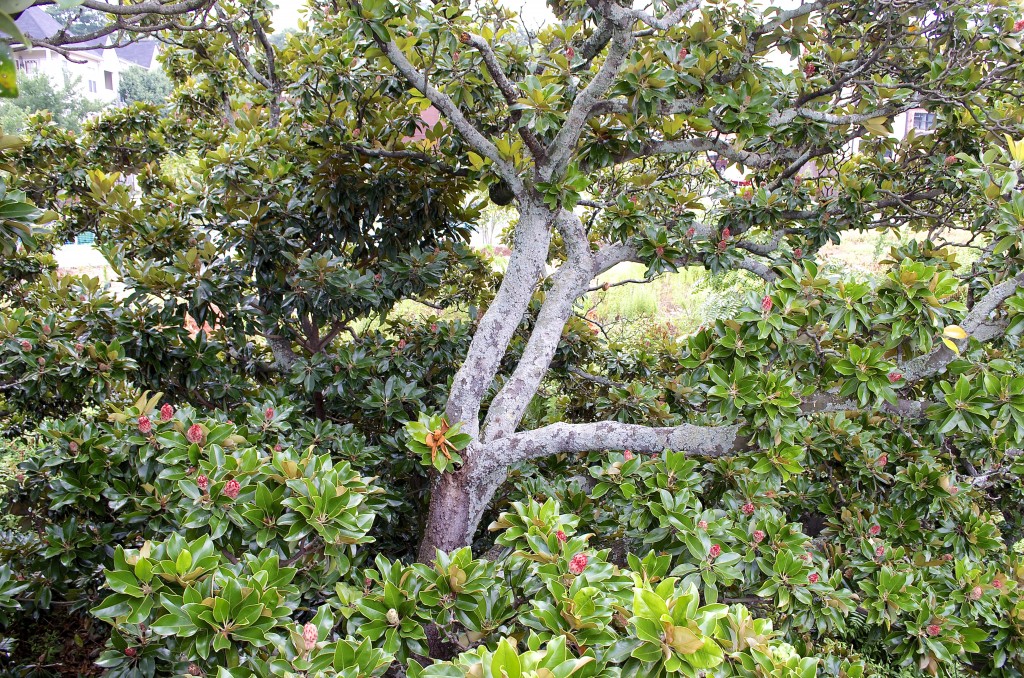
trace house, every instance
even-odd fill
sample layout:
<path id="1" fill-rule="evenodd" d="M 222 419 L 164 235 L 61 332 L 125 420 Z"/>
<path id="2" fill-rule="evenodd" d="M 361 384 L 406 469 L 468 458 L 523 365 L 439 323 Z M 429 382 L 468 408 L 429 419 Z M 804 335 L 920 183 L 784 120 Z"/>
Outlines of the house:
<path id="1" fill-rule="evenodd" d="M 118 56 L 111 51 L 102 49 L 107 38 L 101 38 L 84 44 L 98 48 L 74 52 L 71 59 L 47 48 L 36 46 L 16 51 L 14 55 L 17 70 L 25 75 L 45 74 L 56 87 L 62 87 L 67 77 L 74 84 L 77 94 L 85 99 L 113 102 L 118 98 L 119 73 L 122 69 Z M 34 6 L 25 10 L 15 23 L 29 39 L 45 39 L 63 30 L 63 26 L 39 7 Z"/>
<path id="2" fill-rule="evenodd" d="M 145 40 L 115 49 L 104 49 L 109 39 L 105 37 L 82 43 L 96 48 L 71 52 L 70 58 L 44 47 L 36 46 L 16 51 L 14 55 L 17 70 L 25 75 L 46 74 L 55 87 L 63 87 L 67 77 L 74 85 L 77 93 L 81 98 L 110 103 L 118 101 L 120 74 L 129 68 L 137 66 L 149 70 L 161 67 L 156 58 L 159 52 L 159 43 L 155 40 Z M 15 24 L 29 39 L 44 40 L 62 31 L 64 27 L 37 5 L 24 10 Z"/>
<path id="3" fill-rule="evenodd" d="M 154 39 L 146 39 L 135 42 L 123 47 L 115 48 L 115 52 L 121 63 L 121 71 L 134 67 L 140 67 L 148 71 L 159 69 L 160 65 L 157 59 L 160 51 L 161 43 Z"/>

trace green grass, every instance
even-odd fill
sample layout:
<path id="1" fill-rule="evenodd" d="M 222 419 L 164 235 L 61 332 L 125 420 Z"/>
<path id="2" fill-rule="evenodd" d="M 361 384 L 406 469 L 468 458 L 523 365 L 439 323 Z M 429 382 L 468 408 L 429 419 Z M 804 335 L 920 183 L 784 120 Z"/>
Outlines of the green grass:
<path id="1" fill-rule="evenodd" d="M 763 284 L 759 279 L 742 271 L 716 276 L 698 268 L 687 268 L 674 273 L 663 274 L 647 282 L 629 283 L 591 292 L 581 304 L 588 317 L 598 322 L 609 331 L 628 331 L 625 326 L 638 321 L 646 321 L 669 326 L 681 335 L 695 331 L 700 325 L 734 312 L 748 290 L 761 288 Z M 633 280 L 645 281 L 645 267 L 640 264 L 621 264 L 604 274 L 596 281 L 595 286 Z"/>

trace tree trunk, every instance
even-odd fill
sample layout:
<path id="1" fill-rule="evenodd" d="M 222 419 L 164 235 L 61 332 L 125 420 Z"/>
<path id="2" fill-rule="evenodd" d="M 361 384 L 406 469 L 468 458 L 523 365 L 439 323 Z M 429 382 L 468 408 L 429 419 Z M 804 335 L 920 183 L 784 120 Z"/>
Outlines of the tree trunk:
<path id="1" fill-rule="evenodd" d="M 471 544 L 478 525 L 494 494 L 506 475 L 506 466 L 501 460 L 500 447 L 491 444 L 485 449 L 478 443 L 473 443 L 464 451 L 463 458 L 467 461 L 458 470 L 438 475 L 433 482 L 427 523 L 421 543 L 418 557 L 421 562 L 432 562 L 437 550 L 449 552 Z"/>

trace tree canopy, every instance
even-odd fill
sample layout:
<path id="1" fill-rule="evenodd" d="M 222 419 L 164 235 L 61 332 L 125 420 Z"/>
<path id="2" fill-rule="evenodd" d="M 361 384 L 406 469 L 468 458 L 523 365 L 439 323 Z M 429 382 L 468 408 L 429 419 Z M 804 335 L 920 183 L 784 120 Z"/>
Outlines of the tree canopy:
<path id="1" fill-rule="evenodd" d="M 1008 2 L 807 2 L 772 9 L 745 2 L 664 2 L 645 9 L 607 0 L 551 4 L 555 19 L 532 31 L 499 4 L 357 2 L 312 4 L 303 30 L 275 40 L 265 3 L 210 2 L 152 27 L 170 47 L 164 65 L 175 88 L 163 107 L 137 102 L 68 132 L 44 115 L 32 119 L 21 148 L 3 150 L 5 275 L 0 304 L 0 419 L 39 441 L 11 495 L 27 526 L 0 573 L 0 609 L 67 602 L 109 623 L 112 634 L 99 663 L 116 675 L 176 674 L 405 676 L 896 675 L 1019 676 L 1024 667 L 1021 471 L 1024 466 L 1024 257 L 1022 253 L 1024 137 L 1020 8 Z M 628 261 L 644 265 L 643 284 L 686 267 L 746 276 L 739 309 L 684 335 L 643 330 L 641 338 L 610 335 L 586 314 L 583 299 L 607 290 L 600 276 Z M 54 272 L 47 245 L 90 230 L 122 286 Z M 872 276 L 831 268 L 819 254 L 852 234 L 900 232 Z M 466 245 L 487 201 L 509 211 L 508 260 L 498 262 Z M 894 129 L 916 111 L 935 117 L 928 131 Z"/>

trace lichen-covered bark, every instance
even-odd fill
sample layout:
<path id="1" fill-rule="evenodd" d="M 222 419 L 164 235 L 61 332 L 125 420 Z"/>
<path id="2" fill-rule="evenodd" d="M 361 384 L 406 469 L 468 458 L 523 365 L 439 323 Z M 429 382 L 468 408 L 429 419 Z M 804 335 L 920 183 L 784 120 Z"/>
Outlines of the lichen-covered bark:
<path id="1" fill-rule="evenodd" d="M 465 360 L 454 379 L 445 411 L 451 423 L 462 422 L 464 431 L 475 437 L 479 434 L 479 414 L 481 401 L 494 378 L 511 339 L 522 319 L 535 289 L 543 275 L 550 241 L 550 230 L 554 215 L 542 207 L 528 203 L 522 207 L 512 254 L 497 294 L 478 325 Z"/>

